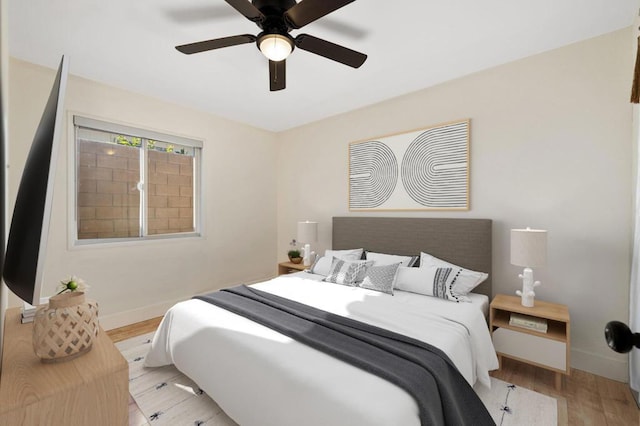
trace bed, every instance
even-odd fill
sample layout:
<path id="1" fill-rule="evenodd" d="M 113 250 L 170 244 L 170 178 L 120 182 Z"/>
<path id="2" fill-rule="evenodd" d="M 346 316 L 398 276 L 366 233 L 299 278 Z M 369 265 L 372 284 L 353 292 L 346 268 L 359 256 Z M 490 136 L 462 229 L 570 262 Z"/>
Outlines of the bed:
<path id="1" fill-rule="evenodd" d="M 155 336 L 145 364 L 151 367 L 172 364 L 192 379 L 223 408 L 228 415 L 243 426 L 296 425 L 420 425 L 417 403 L 406 391 L 383 379 L 307 346 L 264 326 L 200 300 L 194 299 L 176 304 L 167 312 Z M 465 268 L 489 273 L 489 278 L 474 290 L 471 303 L 459 303 L 397 290 L 393 295 L 366 289 L 322 282 L 323 276 L 303 272 L 252 285 L 253 288 L 427 342 L 443 350 L 449 357 L 469 384 L 489 383 L 488 371 L 499 367 L 486 324 L 486 314 L 491 293 L 491 221 L 483 219 L 456 219 L 337 217 L 333 219 L 333 249 L 340 250 L 361 247 L 374 252 L 413 256 L 423 251 Z"/>

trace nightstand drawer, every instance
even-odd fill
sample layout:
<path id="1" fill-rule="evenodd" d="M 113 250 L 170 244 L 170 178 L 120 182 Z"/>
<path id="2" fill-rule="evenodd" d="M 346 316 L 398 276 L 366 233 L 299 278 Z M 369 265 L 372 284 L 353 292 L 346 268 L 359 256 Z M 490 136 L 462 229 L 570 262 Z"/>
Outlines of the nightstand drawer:
<path id="1" fill-rule="evenodd" d="M 566 358 L 567 348 L 566 343 L 542 337 L 503 328 L 499 328 L 493 331 L 493 341 L 496 351 L 505 355 L 515 357 L 553 368 L 559 370 L 566 371 Z"/>

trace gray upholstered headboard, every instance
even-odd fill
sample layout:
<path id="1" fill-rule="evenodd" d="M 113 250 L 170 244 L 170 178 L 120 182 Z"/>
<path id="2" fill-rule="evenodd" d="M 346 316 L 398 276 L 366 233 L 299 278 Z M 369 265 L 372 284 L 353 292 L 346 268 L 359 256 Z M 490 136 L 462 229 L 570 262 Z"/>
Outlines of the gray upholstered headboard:
<path id="1" fill-rule="evenodd" d="M 491 297 L 492 261 L 492 221 L 488 219 L 411 218 L 362 217 L 333 217 L 332 249 L 350 249 L 362 247 L 366 250 L 383 253 L 403 255 L 418 255 L 422 251 L 465 268 L 488 273 L 490 277 L 473 291 Z"/>

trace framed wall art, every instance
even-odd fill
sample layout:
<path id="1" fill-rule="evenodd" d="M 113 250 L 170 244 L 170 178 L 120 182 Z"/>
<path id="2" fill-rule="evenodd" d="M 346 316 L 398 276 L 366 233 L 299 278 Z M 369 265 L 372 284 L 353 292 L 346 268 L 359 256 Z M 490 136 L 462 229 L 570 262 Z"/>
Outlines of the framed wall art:
<path id="1" fill-rule="evenodd" d="M 436 125 L 421 129 L 355 142 L 349 143 L 349 211 L 428 210 L 469 210 L 469 162 L 470 118 Z"/>

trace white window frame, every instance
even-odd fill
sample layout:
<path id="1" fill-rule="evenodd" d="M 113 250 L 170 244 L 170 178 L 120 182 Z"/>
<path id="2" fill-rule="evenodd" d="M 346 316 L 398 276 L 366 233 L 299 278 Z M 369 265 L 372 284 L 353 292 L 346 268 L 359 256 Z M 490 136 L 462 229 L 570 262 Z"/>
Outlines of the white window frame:
<path id="1" fill-rule="evenodd" d="M 199 140 L 141 128 L 96 119 L 70 113 L 69 127 L 69 164 L 73 165 L 69 169 L 69 179 L 68 190 L 70 202 L 69 241 L 70 248 L 77 247 L 89 247 L 105 245 L 124 244 L 163 240 L 193 238 L 202 238 L 202 206 L 204 205 L 202 189 L 202 156 L 203 142 Z M 101 131 L 127 135 L 179 145 L 193 147 L 195 163 L 193 175 L 193 211 L 194 231 L 177 233 L 147 235 L 147 208 L 146 183 L 148 179 L 148 150 L 144 146 L 140 157 L 141 183 L 140 217 L 142 236 L 137 237 L 115 238 L 78 239 L 78 212 L 77 199 L 78 147 L 76 131 L 77 127 L 82 127 Z"/>

